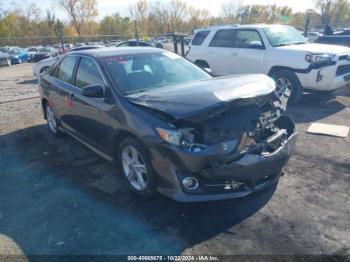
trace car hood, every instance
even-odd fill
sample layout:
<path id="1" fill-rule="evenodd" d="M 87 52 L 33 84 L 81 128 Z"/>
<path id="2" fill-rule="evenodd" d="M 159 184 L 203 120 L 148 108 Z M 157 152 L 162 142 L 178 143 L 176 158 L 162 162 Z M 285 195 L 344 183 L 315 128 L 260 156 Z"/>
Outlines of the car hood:
<path id="1" fill-rule="evenodd" d="M 275 84 L 272 79 L 265 75 L 241 75 L 239 76 L 231 76 L 212 78 L 205 80 L 195 81 L 183 84 L 168 87 L 151 89 L 147 91 L 126 96 L 128 100 L 134 104 L 159 111 L 165 113 L 175 119 L 186 118 L 192 120 L 206 118 L 210 112 L 215 112 L 226 107 L 234 101 L 241 100 L 249 101 L 255 103 L 262 103 L 266 101 L 265 96 L 271 93 L 275 90 Z"/>
<path id="2" fill-rule="evenodd" d="M 288 50 L 303 51 L 313 53 L 320 53 L 339 54 L 350 53 L 350 48 L 342 46 L 335 45 L 321 44 L 312 43 L 308 43 L 306 44 L 294 45 L 278 47 L 276 48 Z"/>

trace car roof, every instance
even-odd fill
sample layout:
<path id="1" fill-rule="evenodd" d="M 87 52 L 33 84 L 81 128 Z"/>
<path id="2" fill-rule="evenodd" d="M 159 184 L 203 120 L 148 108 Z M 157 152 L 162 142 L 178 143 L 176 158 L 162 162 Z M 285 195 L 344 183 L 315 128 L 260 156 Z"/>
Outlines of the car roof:
<path id="1" fill-rule="evenodd" d="M 137 54 L 154 53 L 158 53 L 167 52 L 166 50 L 158 48 L 148 47 L 105 47 L 103 48 L 92 49 L 77 51 L 73 53 L 78 54 L 86 54 L 95 57 L 104 57 L 111 56 L 126 55 Z"/>
<path id="2" fill-rule="evenodd" d="M 195 34 L 196 33 L 199 31 L 209 30 L 218 29 L 239 29 L 244 28 L 249 29 L 264 28 L 272 26 L 278 26 L 282 24 L 265 24 L 261 23 L 263 24 L 248 24 L 244 25 L 234 24 L 218 25 L 214 26 L 205 27 L 198 29 L 194 30 Z M 284 25 L 287 26 L 289 25 Z"/>

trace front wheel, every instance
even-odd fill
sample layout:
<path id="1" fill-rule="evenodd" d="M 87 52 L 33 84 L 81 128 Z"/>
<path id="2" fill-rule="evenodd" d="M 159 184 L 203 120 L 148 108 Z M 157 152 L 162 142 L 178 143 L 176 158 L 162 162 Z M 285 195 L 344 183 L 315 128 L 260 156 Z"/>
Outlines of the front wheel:
<path id="1" fill-rule="evenodd" d="M 136 139 L 129 137 L 122 141 L 119 149 L 118 156 L 118 163 L 121 168 L 123 176 L 126 178 L 131 189 L 137 193 L 145 197 L 150 197 L 154 192 L 154 172 L 146 150 L 143 147 Z"/>
<path id="2" fill-rule="evenodd" d="M 271 74 L 271 77 L 275 80 L 276 84 L 276 93 L 280 96 L 285 96 L 289 97 L 288 102 L 290 104 L 294 104 L 298 102 L 302 96 L 303 94 L 303 90 L 295 73 L 291 71 L 287 70 L 281 70 Z"/>

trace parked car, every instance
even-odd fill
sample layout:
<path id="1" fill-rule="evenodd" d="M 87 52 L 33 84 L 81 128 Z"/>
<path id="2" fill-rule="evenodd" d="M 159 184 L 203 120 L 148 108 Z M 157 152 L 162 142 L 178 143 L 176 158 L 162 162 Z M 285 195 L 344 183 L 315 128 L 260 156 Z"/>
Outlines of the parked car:
<path id="1" fill-rule="evenodd" d="M 24 62 L 28 62 L 28 53 L 23 49 L 10 49 L 7 53 L 11 58 L 11 64 L 20 64 Z"/>
<path id="2" fill-rule="evenodd" d="M 38 54 L 39 49 L 43 47 L 40 46 L 31 46 L 33 47 L 28 47 L 26 50 L 26 51 L 28 55 L 28 60 L 29 62 L 33 61 L 34 56 L 37 52 Z"/>
<path id="3" fill-rule="evenodd" d="M 50 132 L 57 137 L 64 131 L 106 159 L 117 162 L 131 189 L 144 196 L 150 196 L 155 190 L 178 201 L 205 201 L 241 197 L 275 184 L 281 175 L 281 170 L 292 153 L 296 139 L 295 126 L 290 118 L 282 115 L 286 107 L 286 101 L 278 97 L 275 92 L 275 82 L 270 78 L 263 75 L 234 76 L 215 78 L 185 59 L 173 53 L 159 49 L 142 47 L 106 48 L 80 51 L 66 54 L 59 62 L 39 78 L 41 101 Z"/>
<path id="4" fill-rule="evenodd" d="M 0 66 L 4 65 L 9 66 L 11 65 L 11 58 L 8 54 L 1 52 L 0 53 Z"/>
<path id="5" fill-rule="evenodd" d="M 197 31 L 191 42 L 190 50 L 186 57 L 201 67 L 211 68 L 214 75 L 223 75 L 253 73 L 263 73 L 274 78 L 277 84 L 277 89 L 280 94 L 290 94 L 290 103 L 297 102 L 304 90 L 315 91 L 332 91 L 345 86 L 350 82 L 350 48 L 330 45 L 307 43 L 304 37 L 293 27 L 282 25 L 239 25 L 235 26 L 221 26 L 204 28 Z"/>
<path id="6" fill-rule="evenodd" d="M 37 76 L 46 71 L 54 64 L 59 60 L 59 56 L 57 56 L 55 57 L 42 60 L 34 65 L 33 68 L 33 75 L 36 76 Z M 100 48 L 103 46 L 92 46 L 85 45 L 81 46 L 75 47 L 66 52 L 71 52 L 83 50 Z"/>
<path id="7" fill-rule="evenodd" d="M 163 46 L 161 42 L 151 43 L 153 42 L 138 41 L 135 39 L 130 39 L 130 40 L 122 42 L 117 45 L 117 47 L 134 47 L 138 46 L 143 47 L 152 47 L 163 48 Z"/>
<path id="8" fill-rule="evenodd" d="M 314 32 L 310 31 L 311 32 L 307 32 L 306 36 L 305 36 L 308 41 L 309 42 L 313 43 L 314 42 L 320 37 L 322 36 L 322 34 L 318 32 Z"/>
<path id="9" fill-rule="evenodd" d="M 55 49 L 51 47 L 40 47 L 37 52 L 33 55 L 31 61 L 38 62 L 42 60 L 58 56 L 58 51 Z"/>
<path id="10" fill-rule="evenodd" d="M 332 34 L 334 35 L 325 35 L 318 37 L 315 41 L 315 43 L 320 43 L 324 44 L 337 45 L 343 46 L 350 47 L 350 35 L 336 34 Z"/>

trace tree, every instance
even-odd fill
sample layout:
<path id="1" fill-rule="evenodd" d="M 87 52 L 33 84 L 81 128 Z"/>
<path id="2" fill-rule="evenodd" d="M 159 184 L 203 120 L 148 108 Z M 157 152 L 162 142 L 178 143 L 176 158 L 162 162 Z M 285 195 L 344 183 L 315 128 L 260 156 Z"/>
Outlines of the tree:
<path id="1" fill-rule="evenodd" d="M 222 3 L 221 10 L 222 16 L 224 21 L 227 23 L 235 23 L 237 18 L 238 12 L 243 6 L 243 0 L 231 0 L 227 2 L 223 4 Z"/>
<path id="2" fill-rule="evenodd" d="M 146 0 L 139 0 L 135 3 L 137 4 L 131 5 L 129 7 L 129 12 L 132 19 L 136 21 L 139 29 L 139 32 L 142 34 L 147 34 L 148 32 L 148 22 L 149 8 L 148 1 Z"/>
<path id="3" fill-rule="evenodd" d="M 348 0 L 314 0 L 315 2 L 315 6 L 321 14 L 321 21 L 324 26 L 328 25 L 333 22 L 336 23 L 340 22 L 342 20 L 346 17 L 348 13 L 350 8 Z"/>
<path id="4" fill-rule="evenodd" d="M 189 20 L 188 18 L 188 23 L 191 28 L 189 28 L 191 32 L 194 29 L 202 27 L 207 26 L 210 24 L 210 14 L 208 10 L 202 9 L 198 9 L 191 6 L 188 9 L 188 14 Z"/>
<path id="5" fill-rule="evenodd" d="M 181 1 L 182 0 L 171 0 L 169 4 L 168 8 L 170 15 L 171 31 L 175 32 L 176 31 L 182 31 L 182 27 L 187 17 L 187 7 L 186 3 Z"/>
<path id="6" fill-rule="evenodd" d="M 57 0 L 59 5 L 65 10 L 70 17 L 71 19 L 72 24 L 74 27 L 80 39 L 82 35 L 83 35 L 85 27 L 98 15 L 97 7 L 96 9 L 97 4 L 96 0 Z"/>

